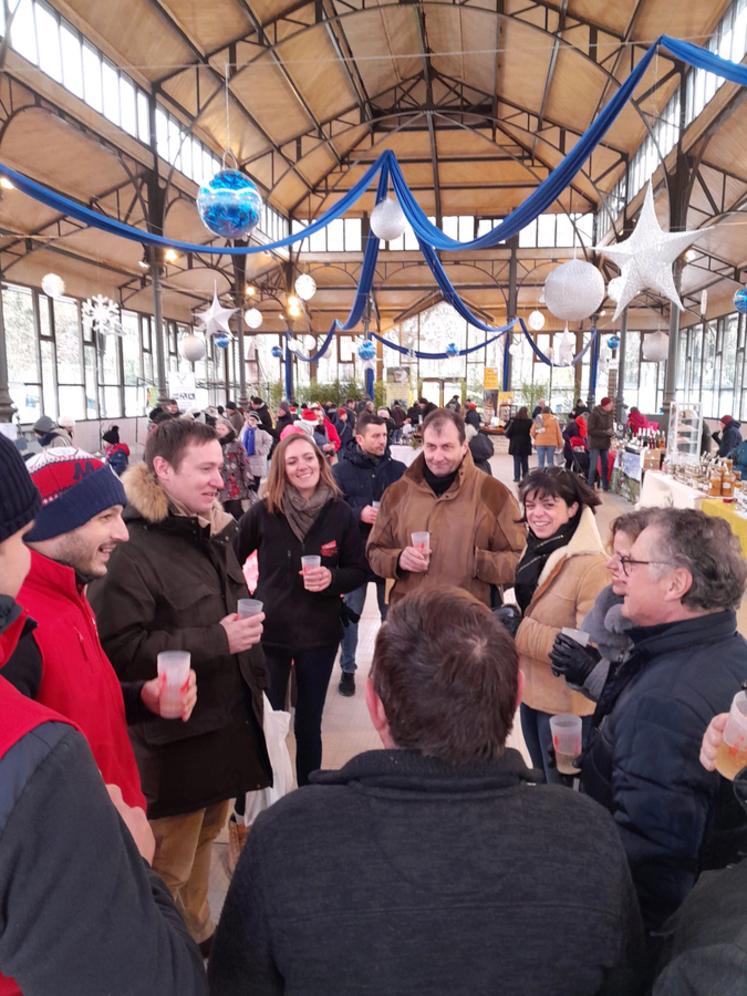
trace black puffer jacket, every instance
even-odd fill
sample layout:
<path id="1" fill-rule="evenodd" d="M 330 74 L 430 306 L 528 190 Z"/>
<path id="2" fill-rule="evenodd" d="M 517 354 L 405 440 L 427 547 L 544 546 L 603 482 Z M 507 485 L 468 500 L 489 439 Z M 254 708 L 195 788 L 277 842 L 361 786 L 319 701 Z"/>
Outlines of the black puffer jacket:
<path id="1" fill-rule="evenodd" d="M 700 766 L 699 751 L 704 731 L 714 715 L 728 711 L 732 697 L 747 677 L 747 643 L 736 631 L 735 613 L 724 611 L 676 623 L 628 631 L 635 646 L 629 661 L 621 665 L 602 693 L 582 767 L 582 789 L 611 811 L 621 834 L 647 925 L 655 928 L 681 904 L 702 869 L 724 867 L 747 843 L 747 821 L 733 796 L 731 784 Z"/>
<path id="2" fill-rule="evenodd" d="M 352 511 L 343 499 L 331 499 L 321 510 L 302 543 L 296 537 L 284 515 L 268 513 L 266 501 L 256 503 L 240 520 L 236 546 L 240 564 L 256 549 L 258 555 L 259 581 L 255 597 L 263 601 L 265 614 L 263 647 L 295 650 L 303 648 L 336 646 L 342 636 L 341 611 L 341 595 L 360 587 L 366 578 L 366 564 L 363 541 Z M 322 565 L 332 571 L 332 584 L 322 592 L 307 592 L 300 575 L 301 559 L 305 555 L 321 555 Z"/>
<path id="3" fill-rule="evenodd" d="M 124 483 L 130 502 L 125 513 L 130 539 L 113 552 L 107 575 L 89 588 L 89 598 L 96 614 L 102 644 L 121 681 L 136 681 L 155 677 L 158 652 L 166 650 L 188 649 L 197 678 L 198 702 L 188 722 L 156 719 L 131 726 L 130 731 L 151 818 L 187 813 L 271 784 L 271 770 L 262 731 L 262 686 L 265 678 L 263 654 L 259 648 L 235 655 L 229 653 L 227 635 L 219 620 L 236 611 L 238 599 L 249 596 L 233 547 L 236 525 L 233 521 L 216 537 L 194 519 L 170 514 L 165 494 L 141 463 L 125 474 Z"/>
<path id="4" fill-rule="evenodd" d="M 509 440 L 509 455 L 530 456 L 532 452 L 532 443 L 530 433 L 532 425 L 532 420 L 528 418 L 524 418 L 512 417 L 506 427 L 505 435 Z"/>

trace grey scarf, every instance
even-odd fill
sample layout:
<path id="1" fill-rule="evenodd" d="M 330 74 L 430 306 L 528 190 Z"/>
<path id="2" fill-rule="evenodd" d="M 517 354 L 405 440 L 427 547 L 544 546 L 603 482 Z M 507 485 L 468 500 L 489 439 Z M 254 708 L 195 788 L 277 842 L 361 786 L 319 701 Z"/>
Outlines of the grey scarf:
<path id="1" fill-rule="evenodd" d="M 294 487 L 288 485 L 285 490 L 282 501 L 282 509 L 292 531 L 302 544 L 308 532 L 324 506 L 332 496 L 331 491 L 327 485 L 320 482 L 315 492 L 306 500 Z"/>

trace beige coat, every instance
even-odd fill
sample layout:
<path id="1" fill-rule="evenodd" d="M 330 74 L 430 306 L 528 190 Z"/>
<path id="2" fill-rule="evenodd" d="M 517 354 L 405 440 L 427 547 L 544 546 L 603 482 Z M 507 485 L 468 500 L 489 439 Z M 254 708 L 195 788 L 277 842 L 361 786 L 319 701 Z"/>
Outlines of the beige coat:
<path id="1" fill-rule="evenodd" d="M 536 446 L 553 446 L 558 449 L 563 449 L 563 441 L 559 423 L 556 417 L 551 414 L 544 413 L 541 415 L 542 423 L 542 427 L 538 429 L 536 419 L 531 426 L 530 434 Z"/>
<path id="2" fill-rule="evenodd" d="M 423 477 L 424 457 L 419 455 L 400 480 L 390 485 L 384 492 L 379 513 L 368 540 L 367 553 L 371 568 L 379 577 L 396 579 L 390 597 L 392 603 L 424 584 L 456 585 L 470 592 L 486 604 L 490 604 L 490 585 L 512 585 L 520 552 L 525 542 L 524 527 L 516 521 L 521 517 L 518 505 L 509 490 L 494 478 L 477 469 L 468 450 L 453 485 L 440 498 L 435 495 Z M 427 573 L 398 572 L 397 561 L 403 549 L 411 544 L 411 533 L 426 530 L 431 533 L 431 559 Z"/>
<path id="3" fill-rule="evenodd" d="M 593 605 L 598 594 L 610 582 L 605 566 L 606 557 L 593 512 L 584 507 L 577 529 L 568 545 L 550 555 L 541 574 L 537 588 L 516 634 L 520 667 L 524 675 L 523 701 L 532 708 L 550 714 L 569 712 L 582 716 L 592 714 L 595 704 L 581 694 L 571 690 L 563 678 L 554 677 L 550 668 L 549 655 L 556 637 L 564 627 L 581 628 L 582 621 Z"/>

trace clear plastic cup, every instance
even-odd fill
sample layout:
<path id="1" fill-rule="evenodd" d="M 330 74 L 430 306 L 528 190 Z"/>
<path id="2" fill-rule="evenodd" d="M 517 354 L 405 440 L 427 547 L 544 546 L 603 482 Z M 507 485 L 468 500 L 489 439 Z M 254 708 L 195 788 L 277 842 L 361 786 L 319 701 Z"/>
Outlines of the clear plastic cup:
<path id="1" fill-rule="evenodd" d="M 430 555 L 430 533 L 427 531 L 421 531 L 411 533 L 411 541 L 414 548 L 420 553 L 425 556 Z"/>
<path id="2" fill-rule="evenodd" d="M 576 775 L 580 772 L 573 763 L 580 754 L 582 749 L 582 722 L 581 717 L 570 714 L 558 714 L 550 718 L 550 727 L 557 771 L 565 775 Z"/>
<path id="3" fill-rule="evenodd" d="M 307 555 L 301 557 L 302 571 L 305 575 L 307 571 L 321 567 L 321 556 L 317 555 Z"/>
<path id="4" fill-rule="evenodd" d="M 572 639 L 583 647 L 587 647 L 590 638 L 588 633 L 584 631 L 568 627 L 564 627 L 560 630 L 562 634 L 567 636 Z"/>
<path id="5" fill-rule="evenodd" d="M 715 762 L 717 770 L 727 779 L 733 780 L 741 769 L 747 766 L 747 692 L 741 690 L 733 699 L 723 737 L 723 741 L 718 749 Z"/>
<path id="6" fill-rule="evenodd" d="M 380 509 L 381 502 L 375 500 L 371 502 L 371 507 L 376 510 Z"/>
<path id="7" fill-rule="evenodd" d="M 165 675 L 166 679 L 165 687 L 161 690 L 160 701 L 161 715 L 165 718 L 177 718 L 181 713 L 181 692 L 189 677 L 191 654 L 186 651 L 167 651 L 157 654 L 157 672 L 159 676 Z"/>
<path id="8" fill-rule="evenodd" d="M 238 599 L 237 611 L 240 618 L 247 618 L 259 614 L 263 611 L 263 602 L 252 598 Z"/>

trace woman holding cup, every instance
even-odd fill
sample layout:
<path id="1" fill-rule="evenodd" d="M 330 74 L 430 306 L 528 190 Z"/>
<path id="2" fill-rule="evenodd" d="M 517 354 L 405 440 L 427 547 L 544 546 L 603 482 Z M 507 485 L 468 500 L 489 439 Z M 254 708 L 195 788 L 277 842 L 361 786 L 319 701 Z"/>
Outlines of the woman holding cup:
<path id="1" fill-rule="evenodd" d="M 581 478 L 561 468 L 533 469 L 521 482 L 519 496 L 529 530 L 526 548 L 517 568 L 515 587 L 516 598 L 523 615 L 515 637 L 524 679 L 521 713 L 522 730 L 533 765 L 544 772 L 547 782 L 560 782 L 558 772 L 550 763 L 552 744 L 550 717 L 557 714 L 571 714 L 583 717 L 587 726 L 594 708 L 591 701 L 568 687 L 564 679 L 553 675 L 550 658 L 556 639 L 563 630 L 579 631 L 582 622 L 607 582 L 605 551 L 597 527 L 593 509 L 601 501 Z"/>
<path id="2" fill-rule="evenodd" d="M 260 577 L 255 597 L 263 602 L 265 615 L 263 643 L 269 674 L 268 696 L 275 710 L 285 707 L 291 665 L 295 668 L 297 694 L 295 720 L 297 778 L 299 786 L 307 783 L 309 773 L 321 766 L 321 720 L 326 693 L 342 631 L 340 596 L 363 585 L 367 569 L 359 526 L 349 506 L 343 501 L 324 455 L 308 436 L 294 434 L 281 441 L 273 455 L 265 498 L 250 509 L 240 523 L 236 547 L 241 564 L 256 549 Z"/>

